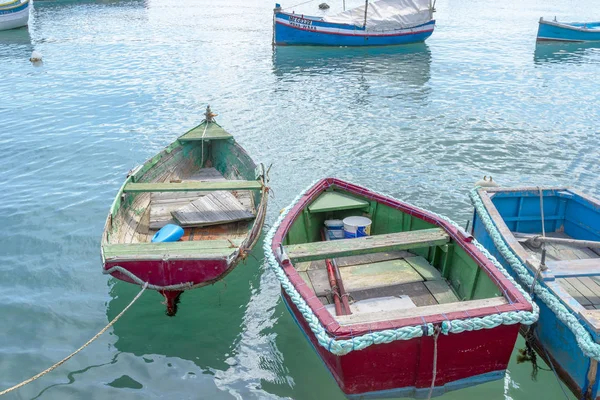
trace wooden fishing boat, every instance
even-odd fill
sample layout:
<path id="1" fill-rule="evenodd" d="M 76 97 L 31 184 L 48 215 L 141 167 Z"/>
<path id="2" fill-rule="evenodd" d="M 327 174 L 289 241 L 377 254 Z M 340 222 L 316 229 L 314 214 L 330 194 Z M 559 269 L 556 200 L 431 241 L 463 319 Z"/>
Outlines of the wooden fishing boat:
<path id="1" fill-rule="evenodd" d="M 276 4 L 274 11 L 274 34 L 273 41 L 275 45 L 313 45 L 336 46 L 374 46 L 393 45 L 423 42 L 432 34 L 435 26 L 433 15 L 434 8 L 430 0 L 379 0 L 370 3 L 366 0 L 365 5 L 330 16 L 319 17 L 300 14 L 284 12 L 280 4 Z"/>
<path id="2" fill-rule="evenodd" d="M 172 315 L 176 312 L 176 304 L 182 291 L 213 284 L 227 275 L 242 260 L 246 257 L 258 240 L 264 221 L 267 205 L 267 178 L 262 164 L 257 166 L 235 139 L 213 120 L 213 115 L 207 107 L 206 119 L 199 125 L 186 133 L 158 154 L 131 172 L 118 192 L 108 215 L 102 239 L 103 272 L 127 282 L 138 284 L 148 283 L 150 288 L 158 291 L 166 298 L 167 314 Z M 150 241 L 159 229 L 174 222 L 184 228 L 184 234 L 180 241 L 155 243 Z"/>
<path id="3" fill-rule="evenodd" d="M 22 2 L 20 1 L 4 3 L 0 6 L 0 31 L 13 29 L 22 27 L 28 24 L 30 10 L 31 0 L 26 0 Z"/>
<path id="4" fill-rule="evenodd" d="M 14 6 L 15 5 L 20 3 L 22 1 L 20 0 L 9 0 L 11 1 L 1 2 L 0 3 L 0 9 Z"/>
<path id="5" fill-rule="evenodd" d="M 585 399 L 599 399 L 597 363 L 600 358 L 599 334 L 600 326 L 600 201 L 589 197 L 578 191 L 564 187 L 540 188 L 523 187 L 519 188 L 478 188 L 470 194 L 475 208 L 473 234 L 526 289 L 530 290 L 534 283 L 535 300 L 540 309 L 540 320 L 536 327 L 526 332 L 526 337 L 538 351 L 539 355 L 549 363 L 578 398 Z"/>
<path id="6" fill-rule="evenodd" d="M 440 395 L 447 391 L 503 378 L 521 323 L 530 324 L 537 320 L 537 313 L 527 297 L 507 276 L 462 229 L 443 217 L 335 178 L 328 178 L 320 181 L 299 196 L 282 214 L 266 238 L 265 251 L 268 261 L 281 283 L 283 300 L 294 318 L 345 394 L 350 397 L 372 398 Z M 351 216 L 366 216 L 371 219 L 370 236 L 322 241 L 323 224 Z"/>
<path id="7" fill-rule="evenodd" d="M 600 41 L 600 22 L 571 22 L 567 23 L 554 21 L 547 21 L 540 17 L 537 38 L 538 41 L 560 41 L 575 42 L 596 41 Z"/>

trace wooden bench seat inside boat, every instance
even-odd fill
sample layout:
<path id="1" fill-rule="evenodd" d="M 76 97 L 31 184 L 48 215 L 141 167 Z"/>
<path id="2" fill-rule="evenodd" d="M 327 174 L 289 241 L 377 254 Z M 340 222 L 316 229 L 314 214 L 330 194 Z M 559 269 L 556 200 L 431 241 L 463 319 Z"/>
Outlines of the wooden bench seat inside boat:
<path id="1" fill-rule="evenodd" d="M 239 190 L 260 190 L 262 187 L 261 183 L 257 181 L 227 180 L 228 181 L 211 182 L 195 181 L 173 182 L 162 183 L 158 182 L 146 183 L 127 183 L 124 188 L 124 192 L 134 193 L 153 192 L 181 192 L 198 191 Z"/>
<path id="2" fill-rule="evenodd" d="M 107 244 L 103 246 L 104 256 L 106 260 L 115 261 L 133 259 L 163 259 L 167 253 L 170 258 L 186 258 L 186 256 L 206 256 L 206 258 L 221 257 L 228 257 L 241 243 L 243 239 L 233 239 L 224 240 L 210 240 L 188 241 L 155 243 L 115 244 Z"/>
<path id="3" fill-rule="evenodd" d="M 551 284 L 553 280 L 587 310 L 600 310 L 600 257 L 599 250 L 585 247 L 577 247 L 562 243 L 548 243 L 546 245 L 546 264 L 549 270 L 542 272 L 542 278 Z M 541 248 L 524 242 L 523 247 L 534 259 L 534 264 L 528 263 L 533 268 L 537 268 L 541 259 Z M 566 239 L 573 239 L 563 232 L 548 232 L 545 236 Z"/>
<path id="4" fill-rule="evenodd" d="M 449 242 L 449 235 L 441 228 L 426 229 L 369 236 L 351 239 L 343 239 L 331 241 L 305 243 L 285 246 L 285 250 L 289 258 L 293 261 L 306 261 L 372 253 L 399 250 L 412 249 L 442 245 Z"/>

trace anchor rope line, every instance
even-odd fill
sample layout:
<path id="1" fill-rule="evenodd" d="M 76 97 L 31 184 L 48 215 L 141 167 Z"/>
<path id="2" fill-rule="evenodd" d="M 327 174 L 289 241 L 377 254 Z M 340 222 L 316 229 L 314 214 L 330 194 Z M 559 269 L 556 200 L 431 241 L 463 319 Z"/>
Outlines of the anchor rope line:
<path id="1" fill-rule="evenodd" d="M 438 347 L 438 339 L 440 331 L 440 329 L 439 325 L 435 327 L 435 331 L 433 336 L 434 344 L 433 360 L 432 375 L 432 381 L 429 390 L 427 399 L 430 400 L 432 396 L 437 374 L 437 369 Z"/>
<path id="2" fill-rule="evenodd" d="M 75 351 L 52 366 L 30 378 L 12 387 L 2 391 L 0 395 L 1 396 L 20 388 L 34 381 L 52 371 L 73 357 L 93 342 L 117 322 L 122 316 L 140 297 L 149 284 L 145 283 L 140 291 L 124 309 L 100 331 L 83 345 Z"/>
<path id="3" fill-rule="evenodd" d="M 289 212 L 318 181 L 315 181 L 295 198 L 280 214 L 276 222 L 266 235 L 263 248 L 268 265 L 279 280 L 280 284 L 306 321 L 319 344 L 330 352 L 339 356 L 347 354 L 353 351 L 361 350 L 375 344 L 389 343 L 399 340 L 409 340 L 420 337 L 434 335 L 435 329 L 433 323 L 426 323 L 416 326 L 409 326 L 372 332 L 349 339 L 338 339 L 329 333 L 287 276 L 272 250 L 272 243 L 277 230 Z M 442 321 L 440 328 L 442 334 L 459 333 L 484 329 L 492 329 L 502 325 L 512 325 L 520 323 L 524 325 L 530 325 L 536 322 L 539 316 L 539 308 L 526 292 L 520 287 L 506 270 L 488 251 L 475 240 L 471 241 L 494 265 L 519 291 L 532 307 L 532 311 L 510 311 L 479 317 L 471 317 Z M 458 225 L 446 217 L 432 212 L 426 213 L 444 220 L 456 228 L 461 229 Z M 391 198 L 393 197 L 374 191 L 370 192 Z M 413 207 L 424 213 L 421 209 Z"/>
<path id="4" fill-rule="evenodd" d="M 591 335 L 572 312 L 562 303 L 560 299 L 544 286 L 543 283 L 534 285 L 535 279 L 532 272 L 525 266 L 523 262 L 512 250 L 506 243 L 497 227 L 487 211 L 478 192 L 479 187 L 475 187 L 470 193 L 470 198 L 477 214 L 480 218 L 485 229 L 499 253 L 511 267 L 524 287 L 533 287 L 536 298 L 542 301 L 573 334 L 578 345 L 585 356 L 600 361 L 600 345 L 594 341 Z"/>

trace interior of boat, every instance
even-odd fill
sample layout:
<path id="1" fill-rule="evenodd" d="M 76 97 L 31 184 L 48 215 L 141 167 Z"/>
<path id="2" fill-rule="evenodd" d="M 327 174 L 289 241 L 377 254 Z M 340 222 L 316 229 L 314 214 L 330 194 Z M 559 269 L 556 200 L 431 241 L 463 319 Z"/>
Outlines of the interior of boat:
<path id="1" fill-rule="evenodd" d="M 600 207 L 593 200 L 567 189 L 560 190 L 543 190 L 544 227 L 541 219 L 540 193 L 536 190 L 510 190 L 491 193 L 491 200 L 508 228 L 533 261 L 528 263 L 534 270 L 540 267 L 542 260 L 542 252 L 545 247 L 545 269 L 541 274 L 542 279 L 555 281 L 582 306 L 589 310 L 600 309 Z M 546 236 L 548 241 L 542 246 L 539 236 Z"/>
<path id="2" fill-rule="evenodd" d="M 348 192 L 334 185 L 323 192 L 303 210 L 290 227 L 283 243 L 285 252 L 304 281 L 314 292 L 324 306 L 342 325 L 438 314 L 451 311 L 462 311 L 488 306 L 498 306 L 507 303 L 502 291 L 463 249 L 442 229 L 415 216 L 385 204 Z M 352 216 L 368 217 L 371 221 L 369 236 L 328 240 L 332 233 L 326 229 L 325 221 L 339 221 Z M 343 296 L 347 298 L 350 310 L 345 310 L 343 305 L 336 309 L 336 302 L 343 302 Z M 335 280 L 330 279 L 334 269 L 339 271 Z"/>
<path id="3" fill-rule="evenodd" d="M 204 123 L 188 132 L 162 152 L 132 172 L 112 209 L 112 225 L 108 231 L 108 244 L 127 244 L 150 243 L 157 230 L 168 224 L 175 224 L 184 227 L 184 234 L 180 241 L 218 241 L 238 246 L 244 239 L 253 225 L 261 199 L 261 184 L 255 178 L 255 164 L 243 149 L 218 124 L 210 123 L 207 130 Z"/>

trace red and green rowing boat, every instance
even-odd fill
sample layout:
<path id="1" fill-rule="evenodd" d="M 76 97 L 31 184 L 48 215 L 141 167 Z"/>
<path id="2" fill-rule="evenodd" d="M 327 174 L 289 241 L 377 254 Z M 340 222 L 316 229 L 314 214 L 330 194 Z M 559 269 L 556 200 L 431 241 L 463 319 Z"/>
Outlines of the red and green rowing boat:
<path id="1" fill-rule="evenodd" d="M 266 238 L 265 251 L 271 266 L 281 283 L 283 300 L 300 327 L 344 393 L 350 397 L 370 398 L 439 395 L 447 391 L 474 385 L 503 377 L 519 331 L 520 324 L 533 324 L 538 318 L 537 308 L 500 265 L 468 234 L 446 218 L 339 179 L 328 178 L 320 181 L 303 193 L 284 211 Z M 372 221 L 370 236 L 349 239 L 323 240 L 324 221 L 341 220 L 351 216 L 366 216 Z"/>
<path id="2" fill-rule="evenodd" d="M 266 216 L 267 200 L 266 174 L 261 164 L 257 166 L 243 148 L 219 125 L 213 119 L 214 114 L 207 109 L 206 120 L 180 137 L 162 151 L 131 172 L 119 190 L 108 215 L 101 243 L 103 272 L 123 281 L 141 285 L 148 283 L 148 288 L 159 291 L 166 298 L 167 314 L 174 315 L 180 294 L 184 291 L 212 284 L 225 277 L 250 251 L 258 240 Z M 182 239 L 174 242 L 151 242 L 154 235 L 167 224 L 177 224 L 184 228 Z"/>

